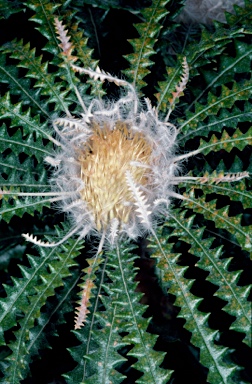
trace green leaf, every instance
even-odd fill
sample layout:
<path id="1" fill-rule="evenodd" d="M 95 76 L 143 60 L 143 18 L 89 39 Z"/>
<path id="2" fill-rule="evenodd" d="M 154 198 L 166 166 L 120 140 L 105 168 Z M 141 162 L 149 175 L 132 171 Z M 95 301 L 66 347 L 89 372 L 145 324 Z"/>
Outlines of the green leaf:
<path id="1" fill-rule="evenodd" d="M 118 261 L 118 265 L 116 273 L 113 270 L 114 284 L 111 290 L 117 292 L 118 290 L 124 294 L 118 297 L 119 311 L 122 321 L 119 326 L 122 332 L 126 332 L 129 334 L 123 338 L 123 341 L 133 345 L 133 347 L 127 355 L 135 357 L 138 361 L 132 365 L 134 368 L 139 370 L 143 374 L 136 382 L 140 384 L 147 383 L 166 383 L 171 375 L 171 371 L 162 369 L 159 367 L 163 360 L 164 354 L 153 350 L 154 345 L 157 337 L 146 332 L 149 320 L 142 317 L 144 311 L 144 307 L 138 303 L 141 295 L 137 295 L 135 291 L 136 285 L 133 279 L 134 277 L 132 273 L 134 267 L 133 265 L 133 261 L 135 257 L 131 258 L 127 250 L 121 244 L 116 253 L 110 253 L 110 257 L 109 260 L 113 260 L 117 255 Z M 108 275 L 112 280 L 112 272 Z"/>
<path id="2" fill-rule="evenodd" d="M 151 238 L 151 247 L 153 250 L 152 257 L 157 258 L 157 266 L 162 272 L 164 283 L 169 284 L 169 293 L 176 296 L 175 304 L 181 308 L 179 316 L 187 321 L 184 326 L 192 333 L 191 343 L 200 348 L 200 362 L 209 369 L 208 380 L 211 383 L 217 384 L 230 383 L 230 379 L 236 368 L 234 364 L 226 362 L 227 355 L 226 348 L 216 345 L 214 342 L 218 332 L 209 328 L 208 321 L 209 314 L 201 312 L 198 307 L 202 300 L 194 296 L 190 291 L 193 281 L 183 277 L 188 267 L 182 267 L 177 264 L 179 255 L 173 253 L 172 248 L 174 245 L 167 243 L 167 239 L 161 236 L 161 231 L 158 231 L 156 239 Z M 182 225 L 176 217 L 173 217 L 173 221 L 180 229 Z"/>
<path id="3" fill-rule="evenodd" d="M 198 123 L 198 127 L 192 131 L 189 131 L 178 140 L 181 144 L 190 138 L 192 138 L 198 135 L 201 137 L 208 137 L 209 133 L 213 131 L 217 132 L 221 132 L 223 128 L 228 127 L 233 128 L 237 128 L 238 122 L 245 122 L 250 121 L 252 117 L 251 106 L 251 102 L 245 102 L 242 110 L 238 108 L 234 105 L 231 111 L 227 109 L 221 109 L 218 115 L 210 115 L 205 123 L 204 121 Z"/>
<path id="4" fill-rule="evenodd" d="M 200 177 L 197 182 L 197 180 L 186 180 L 187 185 L 192 188 L 196 188 L 204 190 L 204 194 L 209 194 L 216 193 L 227 196 L 233 201 L 240 201 L 244 208 L 250 208 L 252 203 L 252 198 L 251 194 L 246 189 L 246 184 L 244 180 L 242 180 L 238 183 L 233 183 L 231 184 L 227 182 L 221 182 L 216 185 L 216 178 L 220 178 L 224 176 L 223 173 L 219 174 L 216 171 L 209 175 L 208 172 L 201 177 L 206 180 L 203 182 Z M 180 186 L 183 187 L 182 183 Z M 211 183 L 211 178 L 213 180 Z"/>
<path id="5" fill-rule="evenodd" d="M 59 336 L 58 331 L 58 326 L 67 322 L 66 321 L 65 315 L 70 312 L 73 312 L 73 308 L 72 303 L 75 298 L 73 291 L 79 279 L 79 272 L 80 271 L 76 270 L 71 272 L 71 276 L 64 280 L 64 286 L 57 290 L 55 296 L 55 300 L 52 302 L 47 302 L 43 309 L 43 312 L 40 313 L 40 317 L 36 321 L 37 325 L 30 330 L 30 341 L 27 346 L 27 350 L 30 355 L 30 357 L 33 356 L 33 360 L 36 355 L 40 354 L 42 350 L 46 348 L 50 348 L 50 341 L 51 337 Z"/>
<path id="6" fill-rule="evenodd" d="M 252 56 L 252 50 L 250 44 L 245 43 L 238 40 L 234 40 L 234 51 L 231 56 L 227 53 L 223 52 L 218 63 L 218 67 L 213 70 L 209 71 L 201 71 L 204 77 L 207 85 L 192 103 L 194 104 L 203 97 L 204 94 L 210 89 L 213 91 L 215 87 L 221 86 L 230 82 L 232 83 L 235 76 L 237 76 L 237 73 L 244 73 L 246 74 L 250 72 L 249 68 L 250 68 Z M 210 58 L 213 60 L 213 57 Z"/>
<path id="7" fill-rule="evenodd" d="M 195 105 L 195 113 L 189 112 L 187 114 L 188 118 L 185 122 L 180 125 L 180 130 L 183 134 L 187 134 L 190 131 L 197 131 L 199 123 L 202 126 L 201 122 L 207 117 L 212 115 L 216 115 L 223 108 L 232 108 L 234 103 L 238 100 L 248 100 L 252 92 L 252 88 L 251 81 L 246 81 L 243 83 L 234 83 L 231 89 L 223 85 L 222 88 L 221 93 L 218 97 L 214 95 L 209 92 L 208 97 L 207 104 L 205 105 L 197 103 Z"/>
<path id="8" fill-rule="evenodd" d="M 43 194 L 43 192 L 47 191 L 49 187 L 47 182 L 48 176 L 46 171 L 44 167 L 40 164 L 35 167 L 34 163 L 31 159 L 27 158 L 20 166 L 17 166 L 17 160 L 15 156 L 8 155 L 8 164 L 5 157 L 1 163 L 2 158 L 0 161 L 2 171 L 4 174 L 4 178 L 0 173 L 0 188 L 5 190 L 9 190 L 13 187 L 16 187 L 15 193 L 13 189 L 13 195 L 7 197 L 3 197 L 3 199 L 8 199 L 19 194 L 20 189 L 24 190 L 27 192 L 31 192 L 35 189 Z M 34 167 L 33 172 L 30 173 L 26 171 L 30 167 Z"/>
<path id="9" fill-rule="evenodd" d="M 99 383 L 114 378 L 116 383 L 121 383 L 124 377 L 115 371 L 115 367 L 122 363 L 125 359 L 116 352 L 121 347 L 127 345 L 132 345 L 132 349 L 128 352 L 128 356 L 133 356 L 138 360 L 132 366 L 142 373 L 142 377 L 135 382 L 140 383 L 166 383 L 170 376 L 171 372 L 158 368 L 163 359 L 163 354 L 152 349 L 155 343 L 156 337 L 145 331 L 148 326 L 149 320 L 142 317 L 145 307 L 139 303 L 140 295 L 135 292 L 136 284 L 134 281 L 135 272 L 134 263 L 136 256 L 132 256 L 129 252 L 133 248 L 124 242 L 118 248 L 108 252 L 103 274 L 105 272 L 111 283 L 106 283 L 101 280 L 98 290 L 95 295 L 92 314 L 87 320 L 87 324 L 78 333 L 78 337 L 82 344 L 71 351 L 73 357 L 79 361 L 78 367 L 72 372 L 67 374 L 69 384 L 76 382 L 94 383 L 95 382 Z M 102 286 L 106 293 L 102 297 L 102 304 L 106 308 L 101 311 L 97 311 L 98 301 Z M 121 338 L 120 334 L 126 332 L 127 336 Z M 79 359 L 84 355 L 84 365 Z"/>
<path id="10" fill-rule="evenodd" d="M 190 253 L 191 253 L 200 258 L 196 265 L 209 272 L 207 279 L 218 287 L 215 295 L 221 299 L 227 301 L 227 303 L 223 308 L 223 310 L 236 317 L 236 318 L 231 328 L 239 332 L 245 333 L 245 337 L 244 342 L 251 345 L 251 341 L 249 337 L 249 332 L 251 325 L 251 307 L 249 302 L 247 301 L 250 290 L 249 286 L 242 287 L 237 285 L 241 271 L 230 272 L 228 269 L 231 259 L 221 259 L 222 253 L 222 247 L 212 248 L 212 239 L 203 239 L 205 228 L 193 229 L 193 216 L 189 219 L 185 219 L 185 211 L 180 212 L 176 210 L 177 215 L 168 224 L 175 227 L 173 235 L 190 244 Z"/>
<path id="11" fill-rule="evenodd" d="M 5 124 L 3 124 L 0 129 L 0 142 L 2 153 L 7 149 L 11 149 L 14 155 L 17 156 L 21 153 L 25 153 L 30 156 L 36 154 L 37 159 L 42 162 L 45 156 L 50 156 L 52 152 L 52 146 L 50 142 L 45 146 L 42 140 L 41 136 L 36 138 L 36 142 L 34 139 L 33 133 L 28 134 L 24 138 L 19 128 L 12 136 L 9 135 L 8 130 Z"/>
<path id="12" fill-rule="evenodd" d="M 30 79 L 26 78 L 19 78 L 18 70 L 17 66 L 11 65 L 7 65 L 4 53 L 4 45 L 0 50 L 2 51 L 2 55 L 0 57 L 0 64 L 1 82 L 8 84 L 12 94 L 19 95 L 21 99 L 25 105 L 32 105 L 34 104 L 39 111 L 46 116 L 49 117 L 48 110 L 47 106 L 38 98 L 39 92 L 33 89 Z M 13 45 L 18 45 L 14 42 L 6 45 L 5 47 L 12 45 L 11 49 L 12 48 L 14 49 Z M 8 48 L 5 52 L 9 52 Z M 23 55 L 23 51 L 22 54 L 20 52 L 21 57 Z"/>
<path id="13" fill-rule="evenodd" d="M 228 152 L 230 152 L 234 147 L 240 150 L 240 151 L 244 149 L 244 147 L 248 145 L 252 145 L 252 126 L 247 132 L 246 134 L 242 134 L 240 130 L 238 129 L 230 136 L 225 130 L 223 133 L 221 137 L 222 138 L 218 138 L 213 134 L 207 145 L 205 144 L 203 140 L 201 140 L 200 145 L 200 150 L 205 154 L 206 154 L 213 150 L 216 151 L 220 150 L 224 150 Z"/>
<path id="14" fill-rule="evenodd" d="M 158 87 L 159 92 L 155 95 L 158 101 L 157 110 L 166 111 L 168 107 L 168 103 L 169 101 L 169 106 L 172 110 L 178 101 L 180 96 L 184 95 L 183 91 L 185 87 L 188 80 L 189 69 L 185 57 L 178 56 L 178 64 L 174 67 L 166 68 L 167 74 L 165 81 L 159 82 L 159 89 Z"/>
<path id="15" fill-rule="evenodd" d="M 129 40 L 133 47 L 134 53 L 123 56 L 128 60 L 131 65 L 131 69 L 125 70 L 124 72 L 128 77 L 130 82 L 139 90 L 145 86 L 146 82 L 142 79 L 151 71 L 147 68 L 154 63 L 148 58 L 154 54 L 155 54 L 154 45 L 156 41 L 156 38 L 159 32 L 162 27 L 160 24 L 160 20 L 166 16 L 168 12 L 165 7 L 169 0 L 153 0 L 151 8 L 146 8 L 141 12 L 143 17 L 147 21 L 142 23 L 134 24 L 140 36 L 140 37 L 136 39 L 131 39 Z"/>
<path id="16" fill-rule="evenodd" d="M 16 324 L 15 318 L 19 310 L 23 313 L 22 319 L 18 322 L 20 328 L 14 332 L 15 336 L 15 340 L 10 343 L 9 346 L 12 352 L 7 358 L 8 366 L 5 371 L 5 382 L 9 382 L 15 384 L 19 383 L 25 372 L 27 372 L 30 359 L 29 351 L 32 334 L 30 331 L 34 326 L 35 319 L 40 318 L 40 308 L 45 304 L 48 297 L 55 294 L 54 289 L 63 285 L 63 279 L 70 275 L 69 268 L 75 265 L 74 259 L 78 254 L 79 247 L 78 242 L 71 240 L 68 245 L 65 243 L 61 251 L 41 249 L 41 258 L 29 258 L 31 268 L 24 267 L 20 267 L 23 275 L 23 279 L 14 280 L 14 287 L 6 288 L 7 298 L 0 301 L 2 309 L 0 320 L 1 327 L 10 328 Z"/>
<path id="17" fill-rule="evenodd" d="M 8 19 L 11 15 L 22 11 L 25 9 L 23 4 L 24 3 L 19 0 L 12 0 L 11 2 L 8 0 L 1 0 L 0 5 L 0 16 L 1 20 L 3 18 Z"/>
<path id="18" fill-rule="evenodd" d="M 185 56 L 187 57 L 188 61 L 193 68 L 194 69 L 192 73 L 193 75 L 197 74 L 196 68 L 198 68 L 209 62 L 209 58 L 214 58 L 222 54 L 224 47 L 233 39 L 242 36 L 243 30 L 243 26 L 235 28 L 222 28 L 219 22 L 218 28 L 212 29 L 208 29 L 205 27 L 202 28 L 202 32 L 200 37 L 200 41 L 195 44 L 195 41 L 188 45 L 185 50 Z"/>
<path id="19" fill-rule="evenodd" d="M 60 4 L 53 3 L 49 0 L 31 0 L 27 2 L 27 6 L 36 13 L 29 19 L 36 23 L 40 26 L 36 27 L 36 28 L 48 41 L 44 49 L 56 56 L 60 51 L 56 34 L 54 27 L 54 15 L 58 15 Z"/>
<path id="20" fill-rule="evenodd" d="M 229 217 L 229 205 L 219 209 L 216 206 L 216 200 L 210 201 L 206 205 L 205 196 L 195 199 L 194 193 L 192 190 L 187 198 L 184 202 L 183 202 L 185 206 L 189 208 L 194 210 L 195 212 L 203 214 L 205 218 L 210 220 L 214 220 L 216 227 L 221 228 L 227 229 L 231 233 L 232 233 L 237 241 L 245 251 L 251 252 L 252 248 L 250 232 L 251 233 L 249 228 L 245 226 L 241 226 L 241 215 Z"/>
<path id="21" fill-rule="evenodd" d="M 26 198 L 21 200 L 14 200 L 14 202 L 10 203 L 6 203 L 4 202 L 1 208 L 1 216 L 8 224 L 10 221 L 14 214 L 15 215 L 19 217 L 23 217 L 24 213 L 27 213 L 33 216 L 34 215 L 34 211 L 41 212 L 42 212 L 43 207 L 49 207 L 51 199 L 42 199 L 38 201 L 32 201 L 34 200 L 30 198 Z"/>
<path id="22" fill-rule="evenodd" d="M 36 138 L 46 138 L 53 142 L 56 142 L 50 134 L 46 123 L 41 124 L 40 121 L 39 116 L 31 117 L 31 113 L 30 110 L 23 112 L 22 108 L 22 104 L 20 103 L 13 105 L 11 101 L 10 95 L 8 93 L 3 97 L 1 98 L 0 103 L 0 108 L 1 118 L 11 118 L 11 127 L 15 127 L 22 126 L 24 130 L 24 134 L 28 134 L 31 132 L 35 134 Z"/>
<path id="23" fill-rule="evenodd" d="M 36 48 L 30 49 L 30 44 L 23 45 L 23 41 L 18 42 L 14 41 L 9 43 L 5 44 L 4 49 L 5 53 L 11 53 L 10 58 L 19 60 L 18 66 L 29 70 L 24 77 L 37 80 L 32 88 L 39 88 L 39 93 L 47 102 L 36 101 L 37 97 L 33 99 L 31 98 L 32 92 L 30 96 L 31 101 L 35 104 L 38 109 L 42 109 L 43 115 L 44 113 L 48 119 L 47 104 L 53 103 L 56 110 L 63 111 L 68 114 L 68 107 L 70 102 L 66 100 L 66 97 L 69 92 L 66 88 L 65 83 L 59 82 L 54 73 L 49 73 L 48 62 L 43 60 L 43 56 L 36 56 Z M 23 84 L 19 82 L 18 85 L 20 88 Z M 42 103 L 43 109 L 40 107 Z"/>
<path id="24" fill-rule="evenodd" d="M 248 34 L 252 34 L 251 20 L 252 20 L 251 14 L 252 12 L 252 5 L 250 0 L 244 0 L 244 7 L 239 7 L 236 5 L 234 5 L 235 13 L 235 15 L 231 14 L 230 13 L 226 15 L 227 21 L 228 23 L 234 27 L 241 26 L 243 27 L 244 31 L 244 33 Z"/>

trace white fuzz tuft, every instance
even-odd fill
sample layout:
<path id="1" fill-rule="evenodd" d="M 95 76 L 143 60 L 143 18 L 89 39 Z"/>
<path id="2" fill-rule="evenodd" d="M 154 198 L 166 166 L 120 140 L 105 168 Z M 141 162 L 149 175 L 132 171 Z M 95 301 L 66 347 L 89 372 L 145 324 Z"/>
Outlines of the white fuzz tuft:
<path id="1" fill-rule="evenodd" d="M 109 235 L 107 236 L 108 240 L 111 244 L 115 244 L 116 240 L 118 236 L 119 228 L 119 220 L 116 218 L 114 218 L 111 223 Z"/>
<path id="2" fill-rule="evenodd" d="M 54 167 L 56 167 L 60 165 L 60 160 L 57 160 L 53 158 L 50 156 L 46 156 L 44 159 L 45 162 Z"/>

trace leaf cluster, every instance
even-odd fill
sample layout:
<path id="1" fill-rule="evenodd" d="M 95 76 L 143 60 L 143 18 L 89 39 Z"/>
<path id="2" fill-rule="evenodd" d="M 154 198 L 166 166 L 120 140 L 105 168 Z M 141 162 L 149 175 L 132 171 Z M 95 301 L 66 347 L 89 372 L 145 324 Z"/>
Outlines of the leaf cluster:
<path id="1" fill-rule="evenodd" d="M 227 24 L 215 22 L 210 26 L 183 25 L 175 20 L 181 4 L 176 7 L 171 0 L 138 1 L 131 4 L 117 1 L 64 1 L 52 2 L 48 0 L 12 1 L 0 0 L 3 26 L 19 18 L 31 33 L 30 43 L 19 28 L 14 39 L 8 37 L 0 49 L 0 82 L 1 88 L 0 111 L 0 279 L 4 283 L 0 290 L 0 380 L 4 383 L 43 383 L 58 379 L 61 383 L 204 383 L 249 383 L 249 367 L 251 316 L 250 293 L 251 273 L 251 180 L 238 176 L 251 173 L 251 133 L 252 101 L 251 62 L 252 4 L 246 0 L 244 8 L 236 7 L 234 14 L 227 15 Z M 140 94 L 148 95 L 164 117 L 169 113 L 169 122 L 178 127 L 178 154 L 194 153 L 183 165 L 177 191 L 185 199 L 172 202 L 171 212 L 161 219 L 155 235 L 134 244 L 123 241 L 113 250 L 105 249 L 91 274 L 87 271 L 93 262 L 89 255 L 96 245 L 96 239 L 89 239 L 84 246 L 72 237 L 56 249 L 32 248 L 21 236 L 25 228 L 36 235 L 43 234 L 50 240 L 56 237 L 62 238 L 71 226 L 43 194 L 51 191 L 48 182 L 49 170 L 43 159 L 53 151 L 55 139 L 50 122 L 51 117 L 82 113 L 74 92 L 75 88 L 87 99 L 113 94 L 113 86 L 75 75 L 61 51 L 54 25 L 54 16 L 63 19 L 75 48 L 74 54 L 82 67 L 95 69 L 100 58 L 101 69 L 112 71 L 102 65 L 110 54 L 102 49 L 109 33 L 108 20 L 126 15 L 135 29 L 129 29 L 129 43 L 123 38 L 119 45 L 125 59 L 119 57 L 111 65 L 113 71 L 123 73 Z M 78 282 L 83 289 L 88 278 L 94 281 L 89 299 L 87 317 L 83 328 L 71 332 L 74 322 L 74 304 L 78 296 Z M 53 346 L 58 353 L 62 342 L 67 363 L 58 364 L 58 355 L 54 356 L 47 377 L 43 376 L 44 361 L 48 361 L 48 347 Z M 181 86 L 185 77 L 184 56 L 188 64 L 190 74 L 186 89 Z M 21 196 L 21 192 L 40 193 L 41 197 Z M 110 43 L 115 53 L 117 46 L 112 38 Z M 1 190 L 10 191 L 13 195 L 1 194 Z"/>

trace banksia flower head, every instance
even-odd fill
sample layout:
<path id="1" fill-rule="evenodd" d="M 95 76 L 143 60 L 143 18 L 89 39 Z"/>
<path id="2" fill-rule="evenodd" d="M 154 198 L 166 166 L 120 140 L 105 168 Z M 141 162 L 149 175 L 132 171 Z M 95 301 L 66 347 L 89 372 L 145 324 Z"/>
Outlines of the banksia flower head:
<path id="1" fill-rule="evenodd" d="M 135 238 L 141 233 L 152 228 L 156 217 L 162 210 L 163 204 L 169 204 L 169 196 L 172 191 L 172 180 L 177 167 L 174 162 L 174 152 L 175 130 L 158 121 L 156 113 L 147 102 L 148 111 L 132 114 L 135 100 L 132 98 L 129 105 L 123 106 L 120 100 L 112 106 L 106 106 L 103 102 L 95 100 L 91 106 L 90 110 L 95 107 L 93 114 L 88 120 L 84 117 L 78 120 L 65 118 L 57 119 L 52 123 L 58 132 L 61 147 L 54 157 L 46 160 L 56 167 L 51 180 L 51 184 L 54 191 L 65 193 L 65 197 L 60 203 L 62 210 L 71 216 L 77 231 L 83 236 L 90 232 L 102 233 L 104 230 L 107 238 L 112 244 L 117 234 L 126 234 L 130 237 Z"/>

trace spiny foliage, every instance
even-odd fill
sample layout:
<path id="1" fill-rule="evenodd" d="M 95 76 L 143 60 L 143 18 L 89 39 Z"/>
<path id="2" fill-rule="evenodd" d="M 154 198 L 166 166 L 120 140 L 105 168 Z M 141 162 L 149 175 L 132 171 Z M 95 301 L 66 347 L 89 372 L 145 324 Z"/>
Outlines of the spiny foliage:
<path id="1" fill-rule="evenodd" d="M 67 376 L 70 384 L 83 381 L 87 383 L 102 382 L 121 382 L 124 378 L 115 369 L 118 365 L 127 360 L 117 351 L 123 347 L 131 346 L 128 356 L 136 357 L 133 367 L 141 372 L 141 376 L 136 382 L 141 383 L 166 383 L 171 374 L 160 367 L 164 356 L 153 349 L 156 337 L 146 332 L 149 320 L 142 317 L 146 307 L 139 304 L 140 294 L 135 292 L 136 286 L 134 279 L 134 261 L 136 257 L 130 253 L 134 248 L 127 243 L 123 243 L 112 252 L 108 252 L 99 278 L 99 287 L 94 292 L 94 303 L 91 311 L 92 315 L 88 318 L 85 326 L 77 333 L 77 337 L 81 341 L 81 345 L 72 349 L 71 353 L 73 357 L 78 359 L 79 364 L 77 368 Z"/>
<path id="2" fill-rule="evenodd" d="M 31 375 L 34 382 L 40 377 L 37 355 L 50 353 L 44 349 L 53 345 L 56 351 L 50 372 L 60 371 L 65 377 L 47 376 L 45 382 L 56 380 L 69 383 L 118 383 L 125 382 L 148 383 L 182 383 L 186 381 L 217 383 L 249 382 L 249 376 L 244 366 L 251 347 L 250 331 L 251 325 L 249 274 L 251 247 L 251 183 L 248 177 L 251 170 L 251 58 L 252 4 L 246 0 L 244 9 L 237 7 L 235 13 L 227 16 L 227 24 L 215 23 L 210 27 L 187 27 L 174 21 L 178 10 L 171 1 L 155 0 L 145 8 L 132 9 L 136 34 L 128 37 L 132 47 L 125 45 L 124 57 L 124 74 L 138 91 L 154 94 L 152 102 L 179 130 L 178 142 L 180 154 L 188 153 L 176 191 L 184 198 L 161 219 L 155 235 L 139 242 L 140 248 L 125 241 L 120 242 L 114 250 L 107 249 L 95 259 L 89 256 L 96 245 L 95 239 L 86 243 L 92 249 L 86 253 L 74 237 L 56 249 L 32 248 L 21 239 L 21 233 L 45 234 L 49 241 L 68 232 L 70 224 L 64 224 L 65 219 L 51 207 L 48 180 L 49 171 L 43 159 L 51 154 L 56 140 L 50 126 L 50 117 L 82 113 L 74 92 L 76 86 L 84 99 L 103 96 L 111 90 L 101 82 L 76 75 L 70 67 L 70 61 L 93 72 L 97 66 L 97 49 L 106 39 L 106 22 L 121 15 L 109 7 L 121 7 L 114 2 L 78 2 L 22 1 L 8 2 L 0 0 L 0 8 L 5 18 L 21 16 L 24 8 L 29 16 L 24 29 L 36 27 L 35 41 L 28 42 L 21 32 L 14 40 L 6 41 L 0 49 L 1 112 L 0 145 L 0 253 L 0 278 L 4 283 L 0 300 L 0 368 L 3 383 L 19 383 Z M 72 44 L 67 57 L 67 42 L 62 52 L 54 25 L 55 16 L 64 21 Z M 85 326 L 70 333 L 74 323 L 74 303 L 78 298 L 78 283 L 87 296 L 79 304 Z M 189 378 L 182 376 L 186 363 L 178 350 L 178 344 L 188 351 L 190 358 L 199 362 Z M 107 72 L 120 72 L 114 61 L 107 69 L 102 63 L 110 54 L 109 45 L 99 65 Z M 69 363 L 57 366 L 63 340 Z M 97 46 L 89 48 L 87 34 Z M 94 25 L 95 15 L 103 21 Z M 83 33 L 83 19 L 87 28 Z M 1 194 L 1 189 L 12 194 Z M 41 196 L 29 196 L 37 192 Z"/>
<path id="3" fill-rule="evenodd" d="M 143 17 L 146 21 L 135 25 L 136 28 L 139 34 L 139 38 L 135 39 L 130 39 L 130 42 L 134 48 L 134 52 L 125 56 L 131 65 L 131 69 L 126 70 L 125 73 L 129 79 L 130 82 L 139 89 L 140 89 L 147 84 L 143 79 L 150 71 L 148 68 L 154 63 L 148 58 L 154 54 L 155 54 L 154 45 L 157 40 L 156 38 L 162 27 L 160 21 L 166 16 L 168 12 L 165 7 L 169 0 L 157 0 L 153 2 L 151 7 L 144 9 L 141 13 Z"/>

